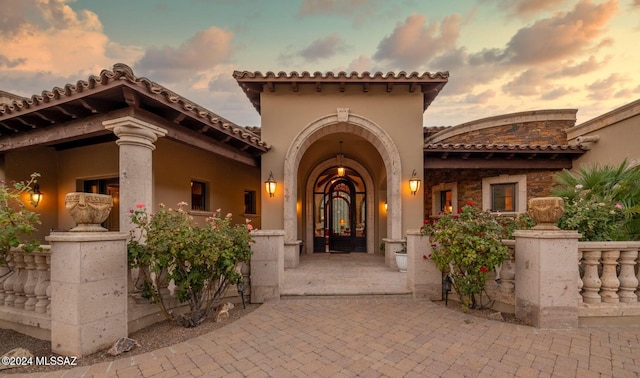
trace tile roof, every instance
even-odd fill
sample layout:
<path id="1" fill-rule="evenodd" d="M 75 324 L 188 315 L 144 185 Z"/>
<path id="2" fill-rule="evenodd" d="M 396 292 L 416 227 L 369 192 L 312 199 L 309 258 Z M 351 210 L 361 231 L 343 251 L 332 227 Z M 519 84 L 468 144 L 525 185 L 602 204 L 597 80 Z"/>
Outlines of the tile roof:
<path id="1" fill-rule="evenodd" d="M 0 104 L 0 137 L 6 134 L 6 129 L 16 132 L 27 131 L 19 127 L 7 126 L 7 120 L 12 119 L 17 119 L 16 125 L 24 124 L 32 126 L 28 129 L 39 127 L 38 117 L 25 121 L 22 117 L 34 114 L 45 120 L 41 127 L 47 126 L 53 122 L 49 113 L 45 116 L 40 113 L 41 110 L 54 111 L 55 107 L 59 108 L 62 103 L 94 94 L 98 97 L 99 93 L 119 85 L 126 85 L 183 114 L 200 123 L 206 124 L 206 127 L 231 137 L 264 152 L 268 150 L 271 146 L 250 130 L 240 126 L 194 103 L 159 84 L 144 77 L 136 77 L 130 67 L 121 63 L 116 63 L 111 71 L 104 69 L 98 76 L 92 75 L 86 80 L 80 80 L 75 83 L 66 84 L 63 88 L 57 87 L 21 100 L 16 100 L 6 104 Z M 60 114 L 68 114 L 62 109 Z M 129 104 L 130 100 L 125 97 L 125 101 Z M 124 95 L 118 94 L 120 99 Z M 115 101 L 112 97 L 108 101 Z"/>
<path id="2" fill-rule="evenodd" d="M 546 152 L 575 151 L 579 152 L 585 150 L 581 147 L 576 145 L 554 145 L 550 144 L 542 145 L 518 144 L 519 145 L 507 144 L 460 144 L 434 143 L 425 145 L 425 151 L 480 151 L 484 152 L 488 151 L 501 152 L 515 152 L 519 151 L 528 152 Z"/>
<path id="3" fill-rule="evenodd" d="M 271 71 L 264 73 L 257 71 L 234 71 L 233 76 L 259 113 L 261 112 L 260 95 L 265 90 L 274 91 L 275 84 L 286 84 L 291 86 L 293 92 L 298 92 L 298 85 L 305 84 L 315 85 L 317 91 L 321 91 L 323 85 L 339 85 L 342 92 L 346 85 L 361 85 L 363 92 L 368 92 L 370 85 L 386 85 L 387 92 L 392 92 L 394 85 L 408 85 L 410 93 L 419 90 L 424 94 L 423 111 L 427 108 L 448 81 L 449 72 L 423 73 L 414 72 L 408 73 L 402 71 L 397 73 L 391 72 L 386 73 L 378 72 L 373 73 L 365 72 L 360 73 L 354 72 L 349 73 L 343 72 L 329 72 L 325 73 L 319 72 L 310 73 L 306 71 L 300 72 L 294 71 L 289 73 L 281 72 L 275 73 Z"/>

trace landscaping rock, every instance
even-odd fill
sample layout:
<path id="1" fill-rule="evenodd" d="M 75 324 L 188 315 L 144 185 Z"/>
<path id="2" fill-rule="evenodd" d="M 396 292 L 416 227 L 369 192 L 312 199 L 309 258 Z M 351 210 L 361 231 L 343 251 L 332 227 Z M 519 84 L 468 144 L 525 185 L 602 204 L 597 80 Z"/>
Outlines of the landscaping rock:
<path id="1" fill-rule="evenodd" d="M 218 322 L 224 320 L 229 319 L 229 310 L 233 309 L 235 307 L 233 303 L 227 302 L 225 302 L 216 307 L 216 311 L 215 322 Z"/>
<path id="2" fill-rule="evenodd" d="M 109 354 L 116 356 L 128 351 L 132 350 L 136 346 L 141 346 L 136 340 L 130 338 L 124 337 L 119 338 L 108 351 Z"/>
<path id="3" fill-rule="evenodd" d="M 488 315 L 487 318 L 491 320 L 504 321 L 506 321 L 505 320 L 501 312 L 495 312 Z"/>
<path id="4" fill-rule="evenodd" d="M 34 355 L 28 350 L 23 348 L 15 348 L 2 355 L 3 363 L 0 364 L 0 371 L 6 369 L 17 367 L 21 367 L 26 365 L 25 363 L 21 363 L 14 365 L 4 364 L 5 358 L 16 358 L 25 360 L 26 359 L 33 359 Z"/>

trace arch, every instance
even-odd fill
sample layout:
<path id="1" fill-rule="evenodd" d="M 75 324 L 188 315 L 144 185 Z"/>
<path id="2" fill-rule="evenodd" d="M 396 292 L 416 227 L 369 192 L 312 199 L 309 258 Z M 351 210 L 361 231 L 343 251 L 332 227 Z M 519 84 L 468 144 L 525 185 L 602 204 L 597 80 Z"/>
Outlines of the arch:
<path id="1" fill-rule="evenodd" d="M 366 223 L 367 253 L 375 253 L 375 243 L 374 214 L 375 206 L 373 193 L 375 192 L 373 181 L 371 174 L 365 167 L 356 160 L 345 158 L 344 165 L 353 169 L 359 173 L 365 184 L 366 190 L 365 194 L 367 199 L 366 214 Z M 306 204 L 306 217 L 305 215 L 306 225 L 304 235 L 304 242 L 308 249 L 313 247 L 313 234 L 314 230 L 313 209 L 314 205 L 313 201 L 314 183 L 311 179 L 315 178 L 327 169 L 335 165 L 335 158 L 331 158 L 322 162 L 314 167 L 309 176 L 305 190 L 305 194 L 307 199 Z"/>
<path id="2" fill-rule="evenodd" d="M 402 238 L 401 189 L 401 160 L 397 147 L 387 132 L 374 122 L 363 116 L 349 113 L 347 109 L 338 109 L 336 113 L 324 116 L 312 122 L 299 132 L 293 140 L 286 153 L 284 164 L 284 222 L 285 240 L 292 241 L 297 239 L 297 220 L 296 205 L 298 188 L 297 179 L 300 162 L 304 154 L 311 145 L 322 137 L 336 133 L 345 132 L 360 136 L 371 143 L 376 149 L 384 162 L 387 178 L 387 238 L 398 240 Z"/>

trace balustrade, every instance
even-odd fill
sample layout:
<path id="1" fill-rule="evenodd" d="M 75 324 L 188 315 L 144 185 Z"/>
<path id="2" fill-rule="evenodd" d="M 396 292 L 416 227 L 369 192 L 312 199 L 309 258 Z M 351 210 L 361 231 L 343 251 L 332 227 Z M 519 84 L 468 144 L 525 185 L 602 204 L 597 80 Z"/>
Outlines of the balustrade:
<path id="1" fill-rule="evenodd" d="M 17 309 L 21 309 L 38 313 L 49 313 L 48 309 L 50 305 L 50 291 L 49 287 L 50 267 L 50 254 L 48 250 L 48 246 L 44 246 L 42 252 L 35 252 L 25 253 L 18 249 L 14 249 L 10 251 L 7 257 L 7 266 L 0 267 L 0 278 L 9 273 L 0 284 L 0 306 L 12 307 Z"/>
<path id="2" fill-rule="evenodd" d="M 584 272 L 578 286 L 582 285 L 582 296 L 583 302 L 588 304 L 599 303 L 615 304 L 620 303 L 637 303 L 640 292 L 640 272 L 636 273 L 640 262 L 638 255 L 639 242 L 579 242 L 579 252 L 582 256 L 582 265 Z"/>
<path id="3" fill-rule="evenodd" d="M 515 242 L 510 240 L 506 240 L 502 242 L 509 248 L 509 257 L 505 260 L 501 266 L 499 273 L 500 285 L 500 289 L 503 293 L 510 294 L 515 294 L 515 279 L 516 275 L 515 260 Z"/>

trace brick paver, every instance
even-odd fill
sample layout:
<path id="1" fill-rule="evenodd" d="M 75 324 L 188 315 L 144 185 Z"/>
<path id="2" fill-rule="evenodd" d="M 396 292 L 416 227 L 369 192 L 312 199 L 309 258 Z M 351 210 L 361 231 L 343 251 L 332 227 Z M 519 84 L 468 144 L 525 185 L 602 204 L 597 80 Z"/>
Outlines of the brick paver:
<path id="1" fill-rule="evenodd" d="M 112 376 L 123 377 L 221 376 L 252 377 L 350 377 L 357 376 L 368 377 L 489 376 L 493 377 L 604 376 L 639 376 L 638 353 L 640 349 L 640 327 L 583 327 L 572 330 L 545 330 L 481 319 L 442 307 L 427 301 L 415 300 L 408 296 L 359 296 L 354 297 L 295 297 L 269 303 L 231 324 L 206 335 L 166 348 L 134 357 L 125 357 L 112 363 L 76 368 L 68 371 L 31 375 L 35 377 L 79 376 L 92 377 Z"/>

